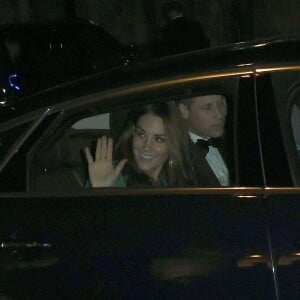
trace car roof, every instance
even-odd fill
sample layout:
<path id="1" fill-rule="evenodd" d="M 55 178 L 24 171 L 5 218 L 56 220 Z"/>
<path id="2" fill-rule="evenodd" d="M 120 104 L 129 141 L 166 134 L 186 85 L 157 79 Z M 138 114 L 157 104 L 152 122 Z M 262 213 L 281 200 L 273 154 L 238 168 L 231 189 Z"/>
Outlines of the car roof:
<path id="1" fill-rule="evenodd" d="M 113 69 L 88 76 L 39 92 L 29 97 L 25 97 L 19 100 L 14 106 L 14 111 L 10 114 L 3 115 L 3 120 L 26 113 L 39 108 L 47 107 L 89 94 L 99 93 L 98 92 L 116 88 L 124 87 L 136 84 L 154 81 L 165 80 L 192 74 L 199 74 L 229 70 L 244 71 L 248 69 L 253 70 L 259 66 L 289 65 L 296 62 L 300 63 L 300 57 L 299 53 L 300 45 L 300 39 L 297 35 L 296 37 L 271 39 L 260 41 L 233 44 L 223 47 L 199 50 L 167 57 L 155 59 L 127 67 L 117 67 Z M 0 112 L 1 120 L 3 114 Z"/>

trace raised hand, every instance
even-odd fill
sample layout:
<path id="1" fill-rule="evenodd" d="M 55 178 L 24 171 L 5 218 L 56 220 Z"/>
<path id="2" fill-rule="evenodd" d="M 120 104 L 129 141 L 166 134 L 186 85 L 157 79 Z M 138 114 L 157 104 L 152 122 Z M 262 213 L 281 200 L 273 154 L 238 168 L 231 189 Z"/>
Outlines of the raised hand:
<path id="1" fill-rule="evenodd" d="M 85 153 L 88 164 L 89 177 L 92 187 L 108 187 L 113 185 L 127 161 L 126 159 L 121 160 L 115 167 L 113 164 L 112 158 L 113 146 L 113 140 L 104 136 L 97 140 L 97 143 L 95 155 L 95 160 L 92 156 L 89 148 L 87 146 L 85 149 Z"/>

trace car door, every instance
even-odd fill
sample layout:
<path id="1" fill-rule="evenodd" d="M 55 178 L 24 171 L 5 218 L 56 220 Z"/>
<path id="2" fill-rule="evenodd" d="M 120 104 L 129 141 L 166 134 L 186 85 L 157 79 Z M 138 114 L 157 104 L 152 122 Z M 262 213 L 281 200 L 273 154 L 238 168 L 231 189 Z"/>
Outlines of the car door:
<path id="1" fill-rule="evenodd" d="M 299 236 L 300 223 L 299 219 L 300 213 L 300 191 L 299 187 L 300 181 L 300 175 L 299 142 L 298 137 L 299 127 L 297 111 L 300 97 L 299 90 L 299 82 L 300 76 L 298 63 L 283 70 L 279 66 L 271 73 L 263 69 L 257 77 L 257 91 L 259 107 L 260 121 L 260 126 L 262 145 L 262 155 L 265 167 L 266 193 L 266 203 L 269 213 L 268 220 L 269 218 L 270 243 L 272 248 L 272 254 L 277 285 L 277 293 L 280 299 L 299 299 L 300 295 L 299 283 L 300 265 L 300 234 Z"/>
<path id="2" fill-rule="evenodd" d="M 257 130 L 253 75 L 246 72 L 216 72 L 213 77 L 191 75 L 173 80 L 164 79 L 158 84 L 147 83 L 113 91 L 89 95 L 55 107 L 47 113 L 18 148 L 6 163 L 2 171 L 8 183 L 19 177 L 17 193 L 12 184 L 1 193 L 0 209 L 1 227 L 1 295 L 10 299 L 56 299 L 60 298 L 95 299 L 276 299 L 265 209 L 263 202 L 263 176 Z M 186 91 L 196 94 L 215 91 L 216 85 L 221 94 L 226 96 L 229 109 L 226 132 L 228 159 L 231 177 L 231 185 L 227 187 L 135 188 L 86 188 L 87 175 L 85 162 L 80 153 L 84 144 L 93 148 L 93 140 L 105 133 L 115 137 L 122 128 L 124 113 L 135 106 L 156 101 L 174 101 L 186 96 Z M 111 118 L 108 125 L 98 121 L 108 114 Z M 96 117 L 96 126 L 92 125 Z M 23 165 L 14 162 L 23 161 Z M 119 124 L 112 124 L 113 120 Z"/>

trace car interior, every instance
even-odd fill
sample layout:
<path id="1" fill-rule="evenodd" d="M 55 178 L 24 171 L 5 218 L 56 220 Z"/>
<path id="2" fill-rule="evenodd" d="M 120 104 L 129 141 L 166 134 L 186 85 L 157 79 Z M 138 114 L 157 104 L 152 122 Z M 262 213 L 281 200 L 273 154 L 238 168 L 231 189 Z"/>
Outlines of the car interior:
<path id="1" fill-rule="evenodd" d="M 79 189 L 83 188 L 87 179 L 87 172 L 84 154 L 83 151 L 84 147 L 89 147 L 94 148 L 96 139 L 104 135 L 111 136 L 108 113 L 85 118 L 76 122 L 69 128 L 65 130 L 61 136 L 53 141 L 50 141 L 43 146 L 40 155 L 36 155 L 33 161 L 30 163 L 32 172 L 30 172 L 29 183 L 29 190 L 42 191 L 48 191 L 50 186 L 55 186 L 56 191 L 64 191 L 79 188 Z M 99 124 L 96 124 L 98 120 Z"/>
<path id="2" fill-rule="evenodd" d="M 28 171 L 27 172 L 27 191 L 45 192 L 50 191 L 55 187 L 55 192 L 65 192 L 83 189 L 87 183 L 88 177 L 87 164 L 84 152 L 84 147 L 90 147 L 92 153 L 94 153 L 97 139 L 103 135 L 111 137 L 116 141 L 120 135 L 125 126 L 128 113 L 136 104 L 131 102 L 132 104 L 125 106 L 108 108 L 104 111 L 100 106 L 81 108 L 81 111 L 72 111 L 64 113 L 60 121 L 55 122 L 54 129 L 49 129 L 31 150 L 27 158 Z M 233 145 L 232 141 L 233 137 L 233 104 L 236 96 L 235 81 L 232 77 L 226 84 L 226 89 L 222 89 L 227 100 L 229 114 L 228 112 L 226 135 L 227 143 L 230 150 L 230 161 L 233 166 Z M 195 91 L 195 95 L 200 95 L 214 90 L 210 88 L 205 90 L 202 89 Z M 178 95 L 178 91 L 175 91 L 177 96 L 167 97 L 172 100 L 182 99 L 182 95 Z"/>

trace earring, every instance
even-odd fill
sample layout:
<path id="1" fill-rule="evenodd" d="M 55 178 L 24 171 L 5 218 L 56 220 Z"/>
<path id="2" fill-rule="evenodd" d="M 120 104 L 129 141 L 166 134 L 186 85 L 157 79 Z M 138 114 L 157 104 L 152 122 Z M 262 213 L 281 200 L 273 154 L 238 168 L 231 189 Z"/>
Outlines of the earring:
<path id="1" fill-rule="evenodd" d="M 173 168 L 174 164 L 174 162 L 171 156 L 170 155 L 168 162 L 168 166 L 171 168 Z"/>

